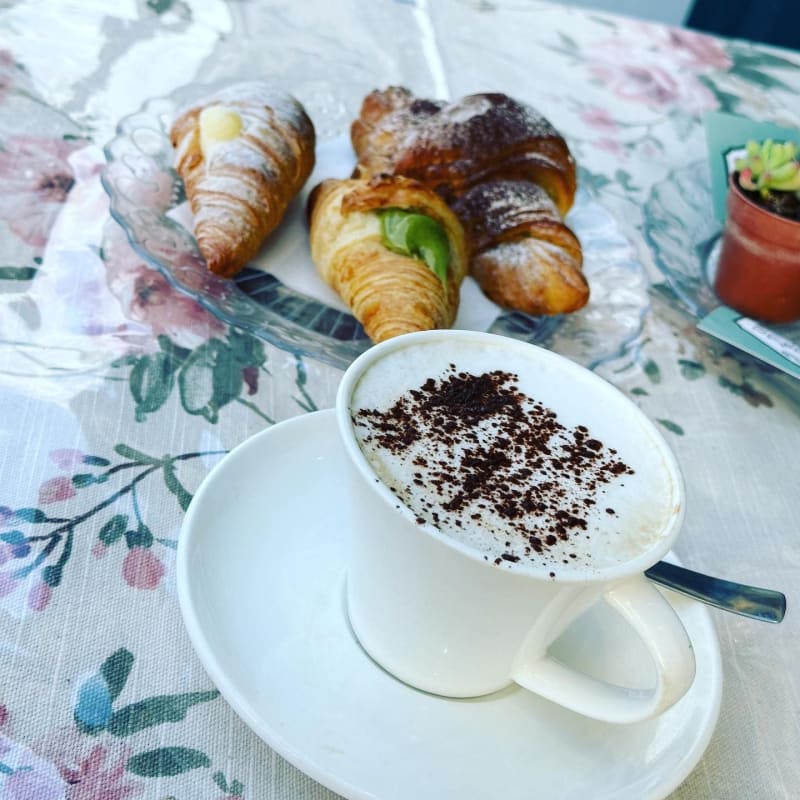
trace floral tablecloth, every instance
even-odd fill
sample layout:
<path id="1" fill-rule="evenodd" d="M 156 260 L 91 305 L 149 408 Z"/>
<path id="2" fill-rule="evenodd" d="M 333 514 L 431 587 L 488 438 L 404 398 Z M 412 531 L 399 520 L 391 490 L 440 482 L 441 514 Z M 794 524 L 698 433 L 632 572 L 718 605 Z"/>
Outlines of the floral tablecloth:
<path id="1" fill-rule="evenodd" d="M 800 628 L 793 608 L 800 596 L 800 512 L 794 464 L 800 445 L 796 389 L 754 361 L 697 332 L 693 312 L 670 287 L 670 258 L 679 258 L 685 222 L 663 211 L 663 190 L 678 172 L 705 183 L 703 111 L 719 109 L 799 127 L 800 55 L 552 4 L 503 0 L 399 0 L 284 3 L 241 0 L 139 0 L 115 4 L 25 0 L 3 4 L 0 14 L 0 667 L 0 796 L 13 800 L 121 800 L 125 798 L 326 798 L 335 796 L 268 749 L 221 699 L 193 652 L 179 614 L 175 583 L 175 553 L 183 516 L 203 476 L 236 444 L 277 421 L 331 406 L 341 371 L 312 358 L 301 358 L 220 320 L 136 255 L 110 213 L 100 179 L 104 146 L 121 117 L 185 84 L 229 78 L 271 76 L 303 101 L 322 140 L 344 134 L 366 91 L 391 84 L 405 84 L 424 97 L 452 97 L 483 90 L 505 91 L 537 105 L 565 135 L 580 167 L 580 182 L 614 217 L 641 263 L 645 302 L 639 331 L 595 369 L 626 392 L 661 426 L 685 470 L 689 511 L 677 553 L 690 567 L 786 591 L 790 614 L 775 628 L 716 612 L 725 679 L 721 717 L 706 755 L 674 798 L 795 798 L 799 789 Z"/>

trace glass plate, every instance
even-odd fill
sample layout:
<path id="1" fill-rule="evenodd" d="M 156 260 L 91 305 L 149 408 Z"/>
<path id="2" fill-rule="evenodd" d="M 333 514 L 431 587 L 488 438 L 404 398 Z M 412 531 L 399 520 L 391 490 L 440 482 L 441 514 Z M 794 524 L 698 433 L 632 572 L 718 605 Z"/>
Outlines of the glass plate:
<path id="1" fill-rule="evenodd" d="M 245 329 L 280 348 L 343 368 L 371 345 L 362 328 L 331 289 L 318 276 L 310 258 L 304 208 L 309 191 L 324 177 L 348 177 L 355 163 L 349 141 L 343 137 L 319 141 L 314 173 L 254 262 L 233 279 L 223 279 L 207 271 L 191 231 L 191 220 L 181 181 L 172 167 L 174 155 L 168 136 L 168 129 L 180 107 L 215 90 L 213 86 L 194 87 L 148 101 L 141 110 L 121 120 L 114 138 L 104 147 L 107 161 L 101 178 L 111 201 L 111 214 L 125 231 L 134 249 L 147 263 L 158 268 L 175 287 L 193 297 L 223 321 Z M 622 353 L 641 330 L 648 305 L 646 276 L 633 246 L 621 232 L 615 219 L 586 190 L 580 190 L 567 220 L 583 244 L 585 272 L 592 291 L 591 302 L 577 313 L 552 317 L 536 317 L 501 309 L 488 300 L 470 277 L 464 282 L 456 327 L 488 331 L 545 346 L 591 368 Z"/>
<path id="2" fill-rule="evenodd" d="M 703 160 L 688 165 L 673 172 L 664 180 L 654 186 L 643 210 L 644 218 L 643 233 L 652 251 L 656 265 L 663 274 L 668 285 L 686 308 L 699 320 L 721 304 L 712 288 L 721 248 L 721 227 L 713 215 L 710 171 L 707 161 Z M 800 346 L 800 322 L 784 325 L 764 325 Z"/>

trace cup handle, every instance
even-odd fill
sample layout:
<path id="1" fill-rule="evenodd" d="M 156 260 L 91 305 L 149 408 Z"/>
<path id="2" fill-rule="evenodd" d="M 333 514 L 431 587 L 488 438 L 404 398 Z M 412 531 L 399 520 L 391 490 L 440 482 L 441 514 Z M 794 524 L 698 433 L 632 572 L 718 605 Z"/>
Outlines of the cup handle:
<path id="1" fill-rule="evenodd" d="M 643 576 L 634 576 L 610 585 L 602 595 L 602 599 L 628 622 L 643 642 L 654 663 L 657 675 L 655 688 L 648 690 L 632 689 L 598 680 L 557 661 L 547 654 L 547 649 L 572 621 L 596 601 L 597 597 L 584 593 L 564 595 L 529 633 L 512 669 L 512 679 L 522 687 L 583 715 L 613 723 L 632 723 L 647 720 L 665 711 L 682 697 L 692 684 L 695 673 L 695 661 L 691 643 L 677 614 L 655 586 Z"/>

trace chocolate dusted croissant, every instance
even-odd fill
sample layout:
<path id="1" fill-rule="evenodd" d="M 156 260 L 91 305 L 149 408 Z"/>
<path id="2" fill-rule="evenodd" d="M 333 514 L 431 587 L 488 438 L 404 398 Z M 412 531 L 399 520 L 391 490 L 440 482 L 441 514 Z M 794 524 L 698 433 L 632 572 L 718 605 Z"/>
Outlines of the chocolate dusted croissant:
<path id="1" fill-rule="evenodd" d="M 563 222 L 563 216 L 573 204 L 576 188 L 576 169 L 565 140 L 544 117 L 531 107 L 500 93 L 474 94 L 452 103 L 414 98 L 406 88 L 392 87 L 371 93 L 364 99 L 359 118 L 351 125 L 351 138 L 358 157 L 357 174 L 403 174 L 415 177 L 441 194 L 462 222 L 471 256 L 470 272 L 490 299 L 502 306 L 537 315 L 566 313 L 578 310 L 589 301 L 589 288 L 582 271 L 581 243 Z"/>
<path id="2" fill-rule="evenodd" d="M 325 180 L 309 196 L 310 241 L 312 258 L 321 276 L 342 298 L 374 343 L 405 333 L 452 326 L 457 313 L 461 286 L 468 262 L 463 230 L 457 218 L 438 195 L 418 182 L 402 177 L 379 176 L 372 179 Z"/>
<path id="3" fill-rule="evenodd" d="M 248 82 L 233 85 L 199 102 L 181 114 L 172 124 L 170 136 L 176 151 L 176 169 L 183 180 L 194 217 L 194 230 L 199 248 L 211 271 L 225 277 L 232 277 L 255 256 L 264 241 L 280 222 L 290 202 L 303 186 L 314 167 L 315 132 L 311 121 L 300 103 L 288 94 L 262 82 Z"/>
<path id="4" fill-rule="evenodd" d="M 564 223 L 553 201 L 542 187 L 526 181 L 496 181 L 476 185 L 454 202 L 452 208 L 468 232 L 472 256 L 470 265 L 471 273 L 487 296 L 499 305 L 535 315 L 571 312 L 584 306 L 589 299 L 589 287 L 582 271 L 582 248 L 576 236 Z"/>
<path id="5" fill-rule="evenodd" d="M 359 174 L 400 174 L 415 178 L 435 190 L 449 203 L 472 186 L 490 180 L 529 180 L 543 187 L 553 199 L 563 216 L 571 207 L 576 189 L 576 168 L 565 140 L 536 109 L 501 93 L 473 94 L 451 103 L 416 98 L 404 87 L 390 87 L 372 92 L 363 100 L 359 118 L 351 124 L 351 139 L 358 158 Z"/>

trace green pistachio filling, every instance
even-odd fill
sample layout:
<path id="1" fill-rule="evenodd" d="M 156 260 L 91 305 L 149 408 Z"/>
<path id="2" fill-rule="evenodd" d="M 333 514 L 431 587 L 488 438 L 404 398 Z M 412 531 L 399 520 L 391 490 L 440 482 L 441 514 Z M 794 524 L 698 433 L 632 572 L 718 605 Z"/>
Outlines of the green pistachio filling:
<path id="1" fill-rule="evenodd" d="M 442 282 L 446 282 L 448 265 L 450 260 L 450 247 L 444 228 L 439 222 L 428 216 L 408 210 L 393 208 L 380 212 L 381 228 L 384 245 L 394 252 L 422 260 Z"/>

